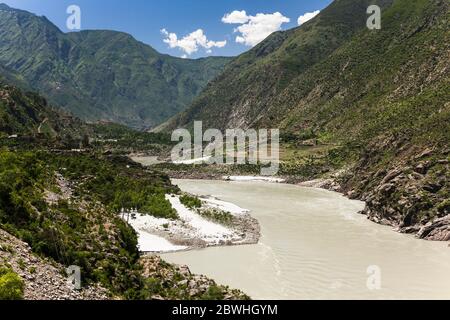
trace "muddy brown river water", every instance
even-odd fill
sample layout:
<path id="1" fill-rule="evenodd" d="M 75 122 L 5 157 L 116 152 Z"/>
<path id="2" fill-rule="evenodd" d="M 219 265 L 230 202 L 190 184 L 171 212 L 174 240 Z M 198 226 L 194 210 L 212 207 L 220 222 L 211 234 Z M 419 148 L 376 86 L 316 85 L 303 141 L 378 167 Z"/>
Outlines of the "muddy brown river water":
<path id="1" fill-rule="evenodd" d="M 192 180 L 174 180 L 176 184 L 184 191 L 200 195 L 211 195 L 250 210 L 261 226 L 262 236 L 258 245 L 207 248 L 203 250 L 166 254 L 162 257 L 169 262 L 188 265 L 192 272 L 207 275 L 222 284 L 241 289 L 255 299 L 450 299 L 450 248 L 447 243 L 429 242 L 394 232 L 391 228 L 375 224 L 358 213 L 364 206 L 362 202 L 349 200 L 340 194 L 318 189 L 263 182 L 235 182 Z"/>

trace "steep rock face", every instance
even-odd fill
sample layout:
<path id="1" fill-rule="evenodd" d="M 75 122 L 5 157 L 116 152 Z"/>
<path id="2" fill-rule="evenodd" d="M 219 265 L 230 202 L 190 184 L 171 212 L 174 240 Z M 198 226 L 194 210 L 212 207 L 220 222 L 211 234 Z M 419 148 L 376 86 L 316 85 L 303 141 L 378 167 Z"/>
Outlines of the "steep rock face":
<path id="1" fill-rule="evenodd" d="M 363 157 L 347 176 L 341 177 L 341 182 L 345 191 L 350 198 L 357 198 L 366 201 L 367 205 L 363 213 L 367 215 L 371 221 L 391 226 L 400 232 L 414 234 L 418 237 L 423 239 L 441 241 L 450 241 L 450 171 L 449 165 L 450 161 L 449 150 L 442 150 L 429 148 L 424 150 L 416 147 L 402 146 L 398 145 L 393 142 L 385 141 L 385 143 L 393 143 L 397 149 L 398 154 L 395 162 L 384 165 L 364 163 L 370 158 Z M 376 149 L 371 150 L 376 153 L 380 151 Z M 374 148 L 378 146 L 370 146 Z"/>
<path id="2" fill-rule="evenodd" d="M 230 59 L 222 57 L 213 57 L 195 60 L 176 58 L 161 54 L 149 46 L 139 42 L 129 35 L 121 32 L 107 31 L 86 31 L 65 34 L 44 17 L 39 17 L 25 11 L 13 9 L 2 4 L 0 12 L 0 70 L 7 73 L 7 77 L 38 91 L 55 104 L 83 119 L 92 121 L 99 120 L 113 121 L 141 129 L 151 127 L 167 119 L 185 108 L 207 83 L 218 74 Z"/>

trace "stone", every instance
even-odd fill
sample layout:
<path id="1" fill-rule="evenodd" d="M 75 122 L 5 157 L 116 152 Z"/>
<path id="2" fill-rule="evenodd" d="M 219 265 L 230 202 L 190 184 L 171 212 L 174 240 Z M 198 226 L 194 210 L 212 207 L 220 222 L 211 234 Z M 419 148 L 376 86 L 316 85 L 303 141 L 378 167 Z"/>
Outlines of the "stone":
<path id="1" fill-rule="evenodd" d="M 414 169 L 414 171 L 421 174 L 426 174 L 428 170 L 430 163 L 428 162 L 420 162 Z"/>
<path id="2" fill-rule="evenodd" d="M 390 181 L 402 173 L 401 172 L 399 169 L 394 169 L 390 171 L 381 182 L 381 184 L 385 184 Z"/>
<path id="3" fill-rule="evenodd" d="M 186 286 L 188 284 L 188 280 L 183 280 L 177 283 L 179 284 L 177 285 L 182 286 Z"/>
<path id="4" fill-rule="evenodd" d="M 426 149 L 414 158 L 416 159 L 420 159 L 428 156 L 432 154 L 433 152 L 433 150 L 429 148 Z"/>

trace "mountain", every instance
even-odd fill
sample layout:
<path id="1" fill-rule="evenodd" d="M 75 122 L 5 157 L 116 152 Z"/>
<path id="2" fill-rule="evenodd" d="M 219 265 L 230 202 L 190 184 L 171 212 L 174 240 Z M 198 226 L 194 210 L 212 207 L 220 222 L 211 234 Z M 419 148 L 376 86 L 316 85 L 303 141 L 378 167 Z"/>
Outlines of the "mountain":
<path id="1" fill-rule="evenodd" d="M 336 0 L 319 14 L 316 18 L 299 27 L 285 31 L 275 32 L 264 41 L 251 50 L 241 55 L 231 62 L 220 76 L 211 83 L 186 111 L 175 117 L 165 125 L 171 128 L 187 125 L 194 120 L 203 120 L 210 127 L 222 129 L 232 127 L 255 127 L 266 118 L 272 124 L 277 124 L 288 115 L 290 110 L 274 110 L 273 105 L 277 98 L 291 96 L 301 91 L 305 98 L 314 89 L 314 85 L 303 83 L 299 86 L 295 83 L 302 82 L 300 78 L 310 73 L 313 67 L 320 65 L 338 49 L 346 44 L 366 26 L 367 15 L 366 11 L 369 4 L 377 4 L 384 8 L 391 4 L 393 0 L 380 0 L 376 1 Z M 288 108 L 292 108 L 297 101 L 287 101 L 283 102 Z"/>
<path id="2" fill-rule="evenodd" d="M 108 31 L 86 31 L 71 33 L 63 33 L 45 17 L 40 17 L 25 11 L 10 8 L 6 5 L 0 4 L 0 70 L 5 78 L 10 78 L 20 81 L 19 85 L 24 85 L 43 94 L 51 103 L 59 106 L 85 120 L 91 121 L 102 120 L 116 122 L 140 129 L 151 127 L 164 121 L 185 108 L 210 80 L 216 76 L 230 59 L 223 57 L 212 57 L 195 60 L 177 58 L 161 54 L 146 44 L 137 41 L 131 36 L 122 32 Z"/>
<path id="3" fill-rule="evenodd" d="M 92 130 L 80 120 L 61 110 L 49 106 L 46 99 L 33 92 L 25 92 L 13 86 L 5 84 L 4 81 L 0 80 L 0 138 L 10 136 L 33 138 L 40 136 L 47 138 L 55 138 L 70 141 L 74 139 L 81 140 L 85 134 L 89 133 Z"/>
<path id="4" fill-rule="evenodd" d="M 342 189 L 352 197 L 365 200 L 367 204 L 365 212 L 372 220 L 397 227 L 404 232 L 417 233 L 420 237 L 441 240 L 450 239 L 450 195 L 449 156 L 450 126 L 449 59 L 450 53 L 449 2 L 444 0 L 336 0 L 313 20 L 298 28 L 273 34 L 256 47 L 232 61 L 220 76 L 210 83 L 188 109 L 161 126 L 160 130 L 170 130 L 179 127 L 191 127 L 194 120 L 202 120 L 205 128 L 261 127 L 281 129 L 282 135 L 300 144 L 305 136 L 316 139 L 318 143 L 332 148 L 323 161 L 336 169 L 345 169 L 347 173 L 340 178 Z M 382 9 L 382 30 L 366 29 L 367 7 L 377 3 Z"/>

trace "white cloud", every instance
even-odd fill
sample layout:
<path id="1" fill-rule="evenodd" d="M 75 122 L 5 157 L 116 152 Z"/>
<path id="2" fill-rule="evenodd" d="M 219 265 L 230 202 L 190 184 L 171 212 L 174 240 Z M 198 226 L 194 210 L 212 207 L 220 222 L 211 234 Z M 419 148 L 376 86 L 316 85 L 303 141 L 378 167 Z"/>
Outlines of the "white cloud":
<path id="1" fill-rule="evenodd" d="M 164 42 L 168 44 L 170 48 L 178 48 L 185 52 L 184 58 L 196 52 L 201 48 L 204 48 L 211 52 L 211 48 L 221 48 L 227 45 L 227 41 L 214 41 L 208 40 L 202 29 L 199 29 L 180 39 L 178 37 L 175 33 L 169 33 L 166 29 L 162 29 L 161 32 L 165 37 Z"/>
<path id="2" fill-rule="evenodd" d="M 247 15 L 245 10 L 241 11 L 238 11 L 236 10 L 232 12 L 228 14 L 227 14 L 222 18 L 222 22 L 224 23 L 233 24 L 243 24 L 249 21 L 250 17 L 248 16 Z"/>
<path id="3" fill-rule="evenodd" d="M 244 44 L 248 46 L 255 46 L 266 38 L 272 33 L 281 29 L 282 24 L 290 22 L 290 19 L 284 16 L 279 12 L 268 14 L 259 13 L 255 16 L 247 15 L 246 11 L 234 11 L 222 17 L 222 22 L 230 24 L 242 24 L 233 31 L 241 34 L 236 37 L 236 42 Z"/>
<path id="4" fill-rule="evenodd" d="M 320 13 L 320 10 L 317 10 L 313 12 L 308 12 L 303 15 L 301 15 L 298 19 L 298 25 L 301 25 L 312 19 Z"/>

